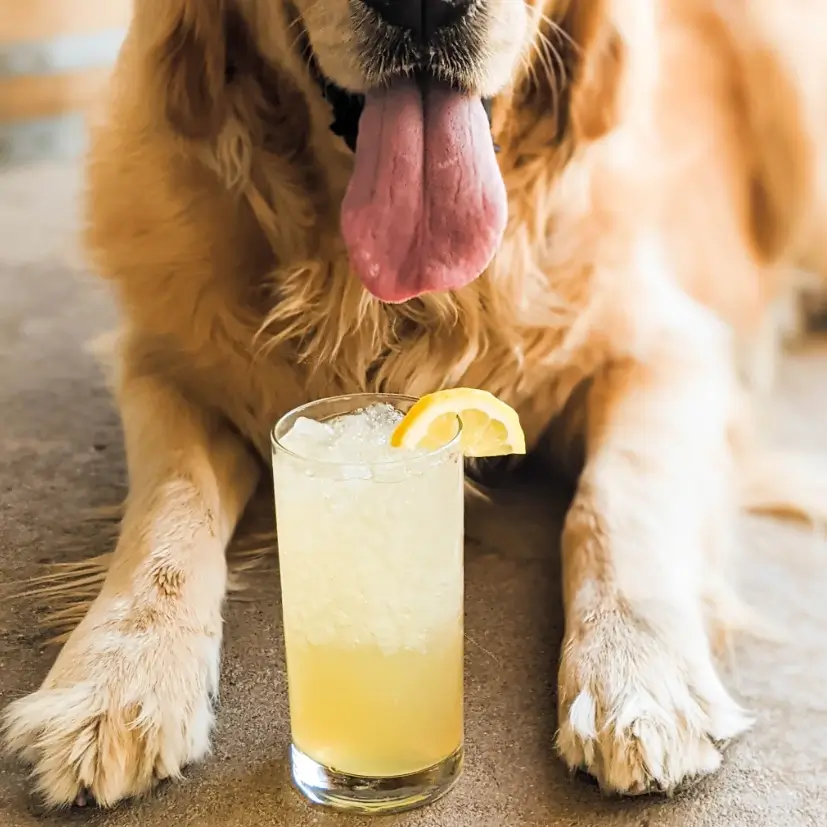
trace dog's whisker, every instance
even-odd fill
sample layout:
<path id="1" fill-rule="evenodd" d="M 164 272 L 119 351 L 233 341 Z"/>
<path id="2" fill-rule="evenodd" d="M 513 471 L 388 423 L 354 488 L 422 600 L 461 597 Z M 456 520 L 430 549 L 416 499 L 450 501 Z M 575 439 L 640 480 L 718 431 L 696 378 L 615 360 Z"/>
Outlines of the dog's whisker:
<path id="1" fill-rule="evenodd" d="M 527 13 L 541 24 L 546 26 L 553 31 L 554 35 L 567 43 L 573 49 L 578 53 L 582 53 L 582 48 L 565 29 L 560 23 L 551 17 L 538 6 L 527 3 L 525 3 Z"/>
<path id="2" fill-rule="evenodd" d="M 547 52 L 540 43 L 535 43 L 535 54 L 546 79 L 547 84 L 552 96 L 552 102 L 555 114 L 559 108 L 559 91 L 557 79 L 552 62 Z"/>

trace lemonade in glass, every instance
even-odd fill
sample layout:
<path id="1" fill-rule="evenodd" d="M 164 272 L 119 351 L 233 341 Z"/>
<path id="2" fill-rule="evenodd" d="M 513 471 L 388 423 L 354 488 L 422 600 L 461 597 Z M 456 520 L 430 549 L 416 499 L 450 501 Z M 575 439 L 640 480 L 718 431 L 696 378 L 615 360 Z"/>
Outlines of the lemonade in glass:
<path id="1" fill-rule="evenodd" d="M 391 434 L 416 400 L 400 396 L 363 394 L 313 402 L 283 417 L 273 431 L 273 466 L 292 738 L 291 767 L 295 784 L 312 801 L 355 812 L 395 812 L 436 800 L 456 782 L 462 769 L 463 735 L 463 467 L 459 419 L 453 418 L 447 439 L 434 447 L 411 449 L 390 447 Z"/>

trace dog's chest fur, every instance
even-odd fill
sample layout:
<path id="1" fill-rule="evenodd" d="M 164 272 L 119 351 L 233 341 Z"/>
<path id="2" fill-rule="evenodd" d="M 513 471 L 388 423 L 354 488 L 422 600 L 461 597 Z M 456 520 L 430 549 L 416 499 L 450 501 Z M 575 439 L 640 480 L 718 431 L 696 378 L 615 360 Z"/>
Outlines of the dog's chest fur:
<path id="1" fill-rule="evenodd" d="M 349 270 L 334 211 L 326 216 L 324 204 L 336 203 L 341 155 L 325 149 L 319 137 L 302 156 L 284 157 L 229 140 L 231 151 L 215 155 L 219 169 L 206 167 L 196 158 L 186 167 L 159 140 L 151 149 L 137 145 L 133 154 L 98 152 L 118 169 L 93 168 L 92 231 L 87 239 L 100 272 L 115 275 L 125 315 L 129 364 L 147 363 L 153 372 L 162 372 L 199 402 L 222 412 L 264 455 L 269 455 L 269 428 L 284 411 L 315 397 L 374 389 L 418 395 L 446 386 L 466 385 L 488 389 L 519 409 L 530 444 L 535 442 L 583 379 L 591 375 L 605 356 L 592 296 L 590 256 L 601 224 L 572 217 L 570 204 L 588 176 L 574 165 L 554 184 L 546 145 L 538 141 L 535 155 L 514 155 L 513 166 L 504 168 L 511 217 L 501 249 L 485 275 L 456 295 L 425 297 L 402 306 L 385 306 L 369 297 Z M 240 186 L 229 186 L 221 168 L 222 158 L 249 170 Z"/>
<path id="2" fill-rule="evenodd" d="M 346 257 L 335 235 L 323 242 L 321 255 L 275 267 L 260 278 L 254 312 L 240 300 L 228 306 L 226 293 L 213 305 L 205 294 L 200 299 L 201 322 L 176 330 L 177 348 L 186 354 L 179 376 L 205 402 L 220 409 L 266 455 L 269 451 L 268 431 L 274 421 L 289 408 L 314 398 L 341 393 L 372 391 L 399 392 L 417 396 L 445 386 L 464 385 L 488 389 L 519 409 L 530 444 L 534 444 L 574 390 L 602 359 L 601 345 L 578 329 L 577 321 L 591 329 L 588 310 L 589 292 L 580 267 L 567 282 L 564 269 L 557 271 L 558 293 L 549 292 L 550 277 L 537 257 L 540 249 L 519 227 L 508 233 L 496 262 L 480 280 L 457 296 L 426 297 L 403 306 L 385 306 L 368 297 L 348 269 Z"/>

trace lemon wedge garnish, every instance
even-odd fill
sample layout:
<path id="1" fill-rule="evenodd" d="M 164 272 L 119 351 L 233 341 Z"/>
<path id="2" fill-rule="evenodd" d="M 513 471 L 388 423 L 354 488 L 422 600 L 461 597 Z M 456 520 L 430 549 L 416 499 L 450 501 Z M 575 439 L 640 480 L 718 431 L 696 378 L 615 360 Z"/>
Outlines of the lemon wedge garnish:
<path id="1" fill-rule="evenodd" d="M 439 391 L 425 396 L 417 401 L 395 428 L 390 440 L 391 447 L 425 450 L 435 450 L 451 441 L 455 437 L 458 417 L 462 424 L 460 444 L 463 454 L 469 457 L 488 457 L 526 453 L 525 437 L 516 411 L 487 391 L 468 388 L 457 388 Z"/>

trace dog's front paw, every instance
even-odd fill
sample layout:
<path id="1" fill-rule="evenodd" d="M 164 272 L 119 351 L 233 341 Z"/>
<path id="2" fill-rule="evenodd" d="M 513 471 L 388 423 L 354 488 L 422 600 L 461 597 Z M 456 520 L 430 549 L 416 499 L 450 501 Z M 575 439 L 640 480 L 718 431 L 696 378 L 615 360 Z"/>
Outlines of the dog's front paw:
<path id="1" fill-rule="evenodd" d="M 148 791 L 158 779 L 179 776 L 183 767 L 207 754 L 213 720 L 212 701 L 217 688 L 220 635 L 169 630 L 139 633 L 85 623 L 74 632 L 40 689 L 10 705 L 3 715 L 2 729 L 7 746 L 32 765 L 35 787 L 49 808 L 85 802 L 88 797 L 105 807 Z"/>
<path id="2" fill-rule="evenodd" d="M 571 769 L 583 769 L 597 779 L 603 791 L 630 796 L 655 791 L 671 792 L 680 786 L 717 770 L 721 763 L 720 745 L 749 728 L 751 720 L 731 698 L 716 675 L 705 641 L 703 627 L 685 627 L 686 646 L 676 647 L 643 621 L 613 611 L 595 619 L 565 643 L 560 669 L 558 750 Z"/>

